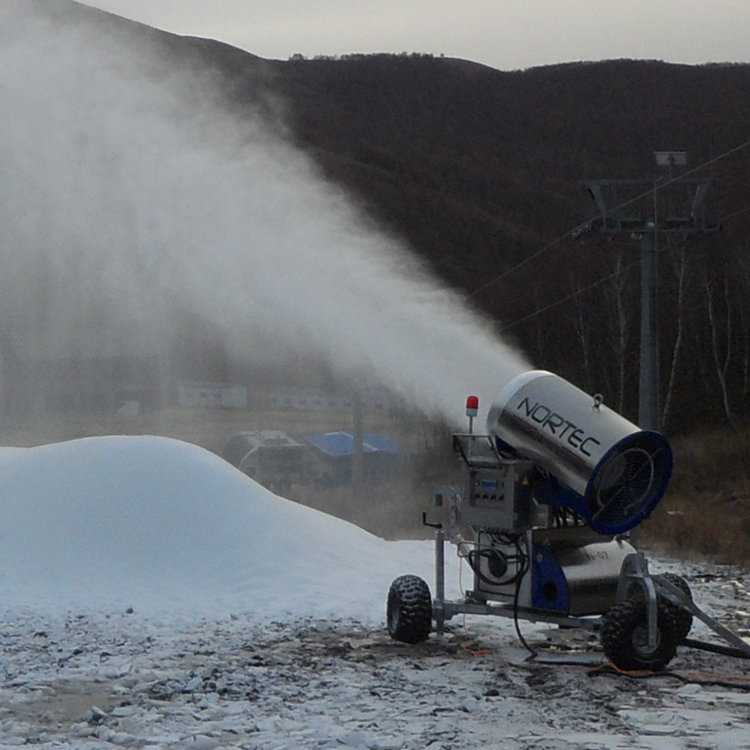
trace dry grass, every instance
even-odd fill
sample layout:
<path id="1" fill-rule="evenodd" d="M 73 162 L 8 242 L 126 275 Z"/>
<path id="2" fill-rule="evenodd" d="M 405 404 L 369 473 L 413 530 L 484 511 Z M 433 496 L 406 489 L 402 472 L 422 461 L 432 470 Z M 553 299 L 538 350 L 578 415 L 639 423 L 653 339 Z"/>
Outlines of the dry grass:
<path id="1" fill-rule="evenodd" d="M 689 437 L 675 439 L 672 444 L 675 455 L 675 470 L 669 490 L 650 520 L 643 525 L 642 538 L 645 543 L 663 547 L 666 551 L 681 557 L 696 557 L 720 562 L 750 564 L 750 439 L 747 433 L 737 433 L 727 429 Z"/>

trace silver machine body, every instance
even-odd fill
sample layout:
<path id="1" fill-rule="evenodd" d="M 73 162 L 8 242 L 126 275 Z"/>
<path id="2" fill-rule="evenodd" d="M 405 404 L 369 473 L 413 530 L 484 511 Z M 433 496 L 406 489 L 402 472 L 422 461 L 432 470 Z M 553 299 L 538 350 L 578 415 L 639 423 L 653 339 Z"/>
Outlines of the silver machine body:
<path id="1" fill-rule="evenodd" d="M 487 421 L 488 433 L 517 454 L 531 460 L 571 492 L 548 495 L 542 502 L 569 507 L 583 516 L 592 527 L 604 533 L 622 533 L 636 526 L 649 515 L 666 490 L 672 472 L 672 453 L 668 441 L 660 433 L 642 430 L 602 403 L 601 397 L 587 394 L 553 373 L 545 371 L 530 371 L 515 378 L 506 386 L 490 409 Z"/>
<path id="2" fill-rule="evenodd" d="M 475 574 L 471 597 L 479 602 L 496 601 L 512 602 L 514 607 L 569 616 L 600 614 L 615 604 L 623 561 L 637 551 L 622 535 L 646 518 L 663 494 L 673 465 L 669 444 L 661 434 L 642 430 L 612 410 L 558 376 L 545 371 L 530 371 L 515 378 L 505 387 L 488 412 L 486 435 L 454 434 L 454 447 L 466 468 L 466 486 L 454 497 L 455 520 L 437 519 L 442 527 L 453 529 L 453 539 Z M 469 527 L 474 539 L 461 538 L 458 529 Z"/>
<path id="3" fill-rule="evenodd" d="M 489 436 L 454 435 L 454 445 L 463 458 L 467 470 L 464 491 L 451 494 L 444 489 L 433 494 L 428 521 L 449 530 L 449 540 L 458 544 L 459 554 L 465 558 L 474 572 L 474 583 L 471 598 L 480 601 L 513 602 L 514 606 L 526 610 L 539 610 L 565 616 L 589 615 L 604 612 L 615 603 L 621 567 L 626 556 L 636 551 L 624 538 L 601 534 L 579 521 L 567 526 L 556 526 L 554 509 L 536 501 L 532 478 L 537 469 L 532 461 L 505 457 L 495 449 Z M 472 534 L 472 539 L 465 538 L 466 530 Z"/>
<path id="4" fill-rule="evenodd" d="M 673 656 L 678 643 L 687 643 L 687 633 L 695 616 L 731 645 L 729 653 L 750 659 L 750 645 L 695 606 L 689 591 L 666 576 L 651 576 L 646 558 L 629 540 L 628 533 L 650 514 L 664 494 L 672 471 L 672 452 L 664 435 L 641 429 L 562 378 L 543 370 L 520 374 L 505 387 L 488 412 L 486 435 L 474 434 L 472 428 L 478 405 L 476 397 L 467 398 L 468 433 L 453 435 L 453 447 L 463 462 L 466 477 L 463 489 L 435 488 L 422 522 L 435 528 L 435 593 L 431 600 L 428 585 L 415 576 L 403 576 L 392 583 L 387 608 L 391 637 L 411 643 L 428 637 L 433 619 L 438 635 L 444 632 L 444 622 L 457 614 L 492 615 L 516 619 L 521 619 L 573 627 L 601 628 L 604 653 L 624 668 L 660 669 Z M 473 587 L 458 601 L 445 598 L 445 541 L 452 543 L 473 572 Z M 633 625 L 633 615 L 642 616 L 632 601 L 643 607 L 645 619 Z M 659 615 L 669 605 L 668 616 Z"/>
<path id="5" fill-rule="evenodd" d="M 581 536 L 580 531 L 573 537 L 562 530 L 533 530 L 523 541 L 524 549 L 531 549 L 530 562 L 521 572 L 516 549 L 511 545 L 504 545 L 484 531 L 478 531 L 475 538 L 476 549 L 484 550 L 479 559 L 479 570 L 475 572 L 474 595 L 485 600 L 514 601 L 520 608 L 537 609 L 562 615 L 581 616 L 603 613 L 615 604 L 620 574 L 625 557 L 636 552 L 630 543 L 621 538 L 609 539 L 594 535 Z M 498 559 L 511 560 L 503 577 L 499 575 L 503 567 L 497 563 Z M 514 576 L 520 573 L 522 577 L 517 581 Z"/>

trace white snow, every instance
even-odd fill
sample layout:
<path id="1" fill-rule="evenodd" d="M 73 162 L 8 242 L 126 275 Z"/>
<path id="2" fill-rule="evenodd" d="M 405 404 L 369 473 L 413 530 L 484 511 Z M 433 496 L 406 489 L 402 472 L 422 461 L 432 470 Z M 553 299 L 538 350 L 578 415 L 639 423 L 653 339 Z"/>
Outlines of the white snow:
<path id="1" fill-rule="evenodd" d="M 0 579 L 6 603 L 26 606 L 117 610 L 129 607 L 150 612 L 196 614 L 247 613 L 254 619 L 347 618 L 371 622 L 383 620 L 385 595 L 392 578 L 409 571 L 431 578 L 432 544 L 425 542 L 388 543 L 347 522 L 274 495 L 218 457 L 194 445 L 166 438 L 114 436 L 91 438 L 33 448 L 0 450 Z"/>

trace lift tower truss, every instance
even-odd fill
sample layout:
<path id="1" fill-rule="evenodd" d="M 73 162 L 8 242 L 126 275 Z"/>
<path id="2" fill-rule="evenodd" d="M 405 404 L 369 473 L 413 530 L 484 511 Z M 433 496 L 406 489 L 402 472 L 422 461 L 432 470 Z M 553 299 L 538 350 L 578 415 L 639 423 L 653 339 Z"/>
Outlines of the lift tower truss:
<path id="1" fill-rule="evenodd" d="M 596 206 L 599 216 L 585 228 L 596 230 L 609 237 L 625 234 L 641 241 L 641 315 L 640 338 L 639 425 L 645 429 L 660 430 L 660 414 L 658 356 L 658 328 L 657 317 L 659 237 L 664 235 L 683 242 L 692 237 L 719 230 L 718 220 L 710 215 L 706 207 L 706 198 L 712 183 L 710 178 L 683 177 L 675 174 L 677 167 L 684 167 L 687 163 L 685 152 L 677 151 L 655 152 L 656 164 L 662 168 L 662 174 L 655 178 L 633 179 L 589 179 L 582 183 Z"/>

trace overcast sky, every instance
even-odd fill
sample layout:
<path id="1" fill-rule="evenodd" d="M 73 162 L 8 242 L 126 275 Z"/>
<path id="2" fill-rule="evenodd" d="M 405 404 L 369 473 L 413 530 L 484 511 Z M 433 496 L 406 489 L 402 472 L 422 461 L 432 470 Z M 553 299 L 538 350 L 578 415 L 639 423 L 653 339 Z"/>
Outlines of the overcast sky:
<path id="1" fill-rule="evenodd" d="M 178 33 L 220 39 L 265 58 L 286 59 L 297 52 L 307 56 L 381 52 L 421 52 L 470 59 L 505 71 L 560 62 L 622 58 L 655 59 L 681 63 L 746 62 L 750 59 L 747 31 L 750 27 L 750 2 L 746 0 L 210 0 L 84 0 L 88 4 L 156 27 Z"/>

